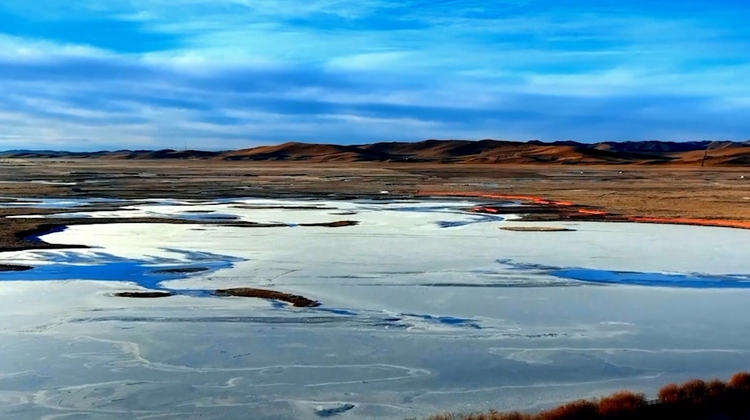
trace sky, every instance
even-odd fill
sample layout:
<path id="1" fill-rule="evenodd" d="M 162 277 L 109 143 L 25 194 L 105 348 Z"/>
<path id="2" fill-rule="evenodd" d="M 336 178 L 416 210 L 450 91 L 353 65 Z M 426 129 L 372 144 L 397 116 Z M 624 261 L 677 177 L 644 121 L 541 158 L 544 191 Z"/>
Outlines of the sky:
<path id="1" fill-rule="evenodd" d="M 750 140 L 750 2 L 741 0 L 331 0 L 0 0 L 0 149 L 82 150 L 184 148 L 211 150 L 233 149 L 293 141 L 349 144 L 436 139 L 576 140 L 584 142 L 657 139 L 671 141 Z"/>

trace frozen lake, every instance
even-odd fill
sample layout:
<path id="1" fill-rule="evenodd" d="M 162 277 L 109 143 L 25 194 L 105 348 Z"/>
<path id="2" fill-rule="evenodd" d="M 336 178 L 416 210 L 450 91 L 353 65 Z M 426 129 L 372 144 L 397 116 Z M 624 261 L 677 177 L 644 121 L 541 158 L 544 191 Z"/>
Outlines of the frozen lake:
<path id="1" fill-rule="evenodd" d="M 464 412 L 491 409 L 538 409 L 573 398 L 584 398 L 628 388 L 653 394 L 662 383 L 697 377 L 727 377 L 750 366 L 750 270 L 750 231 L 688 226 L 613 223 L 524 223 L 461 210 L 477 204 L 469 201 L 292 201 L 248 199 L 198 203 L 155 201 L 121 211 L 74 214 L 78 217 L 176 217 L 199 221 L 233 220 L 284 224 L 274 229 L 163 224 L 115 224 L 73 227 L 43 237 L 49 243 L 90 245 L 91 249 L 1 253 L 0 262 L 35 266 L 32 271 L 0 273 L 0 418 L 25 419 L 400 419 L 424 416 L 446 410 Z M 207 291 L 229 287 L 254 287 L 302 295 L 322 303 L 318 308 L 295 308 L 281 302 L 211 296 Z M 160 299 L 114 298 L 114 291 L 167 290 L 177 295 Z M 576 229 L 571 232 L 512 232 L 499 227 L 549 225 Z M 354 220 L 359 225 L 334 228 L 301 226 L 302 224 Z"/>

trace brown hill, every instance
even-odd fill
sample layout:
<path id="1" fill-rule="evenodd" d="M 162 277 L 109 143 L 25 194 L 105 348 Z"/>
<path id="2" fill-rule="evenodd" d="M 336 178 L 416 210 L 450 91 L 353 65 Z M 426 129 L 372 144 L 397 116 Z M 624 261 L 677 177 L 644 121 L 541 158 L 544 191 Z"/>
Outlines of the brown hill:
<path id="1" fill-rule="evenodd" d="M 388 160 L 392 156 L 374 151 L 368 151 L 358 146 L 352 146 L 325 144 L 313 144 L 293 142 L 272 146 L 264 146 L 223 153 L 218 157 L 223 160 L 246 160 L 297 161 L 313 161 L 317 162 L 336 161 L 381 160 Z"/>
<path id="2" fill-rule="evenodd" d="M 539 141 L 520 142 L 489 140 L 472 141 L 466 140 L 431 140 L 416 142 L 384 142 L 361 145 L 314 144 L 293 142 L 277 145 L 223 152 L 162 150 L 127 150 L 78 153 L 50 151 L 14 151 L 0 152 L 0 158 L 13 159 L 203 159 L 233 161 L 347 162 L 379 161 L 384 162 L 480 163 L 489 164 L 654 164 L 725 166 L 750 165 L 750 142 L 714 142 L 710 141 L 684 142 L 641 141 L 633 142 L 603 142 L 590 144 L 567 141 L 547 143 Z"/>

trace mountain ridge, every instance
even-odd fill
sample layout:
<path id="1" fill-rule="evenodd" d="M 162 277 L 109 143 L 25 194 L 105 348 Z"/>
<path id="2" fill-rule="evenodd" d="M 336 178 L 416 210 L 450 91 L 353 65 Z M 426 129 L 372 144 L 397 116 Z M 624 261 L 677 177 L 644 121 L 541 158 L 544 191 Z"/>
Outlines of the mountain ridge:
<path id="1" fill-rule="evenodd" d="M 653 140 L 612 142 L 582 143 L 570 140 L 547 142 L 535 140 L 524 142 L 486 139 L 482 140 L 446 140 L 429 139 L 417 142 L 383 142 L 355 145 L 345 145 L 293 142 L 235 150 L 215 151 L 162 149 L 158 150 L 123 150 L 84 152 L 71 152 L 47 150 L 12 150 L 0 152 L 1 159 L 99 159 L 122 160 L 157 160 L 166 159 L 232 161 L 276 161 L 326 163 L 367 162 L 454 163 L 513 164 L 701 164 L 731 166 L 750 164 L 750 141 L 741 142 L 708 140 L 684 142 L 673 142 Z"/>

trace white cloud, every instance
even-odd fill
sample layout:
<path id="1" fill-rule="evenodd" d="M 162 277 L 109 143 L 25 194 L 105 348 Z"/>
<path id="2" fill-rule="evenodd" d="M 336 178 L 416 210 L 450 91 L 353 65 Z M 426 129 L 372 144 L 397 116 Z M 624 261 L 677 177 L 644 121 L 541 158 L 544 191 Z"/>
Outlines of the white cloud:
<path id="1" fill-rule="evenodd" d="M 5 35 L 0 32 L 0 59 L 27 60 L 48 60 L 57 57 L 103 57 L 108 56 L 115 57 L 113 53 L 100 49 L 88 46 L 33 39 L 33 40 L 12 36 Z"/>
<path id="2" fill-rule="evenodd" d="M 363 70 L 379 70 L 392 71 L 394 67 L 403 68 L 409 60 L 419 60 L 414 55 L 404 51 L 388 51 L 384 52 L 375 52 L 336 57 L 328 62 L 327 66 L 334 70 L 343 71 L 352 70 L 356 71 Z"/>
<path id="3" fill-rule="evenodd" d="M 743 39 L 714 21 L 642 15 L 627 9 L 619 14 L 525 7 L 524 2 L 458 1 L 416 2 L 390 0 L 353 2 L 341 0 L 284 1 L 280 0 L 106 0 L 39 1 L 16 4 L 27 17 L 37 12 L 47 20 L 63 16 L 125 19 L 144 30 L 175 35 L 179 41 L 170 50 L 127 54 L 57 41 L 0 36 L 0 122 L 9 127 L 0 144 L 9 145 L 21 138 L 40 146 L 82 139 L 80 144 L 131 147 L 182 147 L 184 140 L 223 147 L 298 139 L 351 142 L 454 137 L 532 139 L 670 138 L 683 139 L 693 136 L 742 136 L 750 127 L 739 118 L 747 110 L 750 38 Z M 551 5 L 541 0 L 530 5 Z"/>

